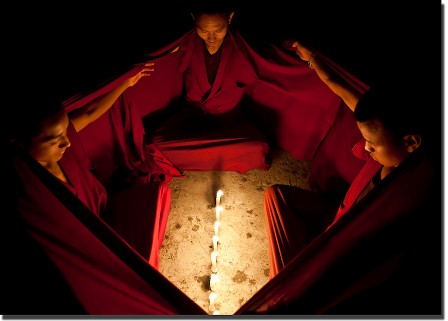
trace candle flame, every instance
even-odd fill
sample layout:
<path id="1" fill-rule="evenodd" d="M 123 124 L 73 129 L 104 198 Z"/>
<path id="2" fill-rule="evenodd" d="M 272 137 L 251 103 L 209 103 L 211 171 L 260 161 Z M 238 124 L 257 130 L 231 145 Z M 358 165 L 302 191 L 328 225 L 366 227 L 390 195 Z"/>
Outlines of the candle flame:
<path id="1" fill-rule="evenodd" d="M 220 220 L 220 216 L 223 209 L 222 206 L 218 206 L 220 205 L 216 206 L 216 211 L 215 209 L 216 215 L 216 220 L 218 221 Z"/>
<path id="2" fill-rule="evenodd" d="M 213 273 L 211 273 L 211 280 L 212 282 L 216 282 L 219 281 L 219 276 L 217 274 Z"/>
<path id="3" fill-rule="evenodd" d="M 219 231 L 220 222 L 219 221 L 215 221 L 214 226 L 214 232 L 217 237 L 219 233 Z"/>

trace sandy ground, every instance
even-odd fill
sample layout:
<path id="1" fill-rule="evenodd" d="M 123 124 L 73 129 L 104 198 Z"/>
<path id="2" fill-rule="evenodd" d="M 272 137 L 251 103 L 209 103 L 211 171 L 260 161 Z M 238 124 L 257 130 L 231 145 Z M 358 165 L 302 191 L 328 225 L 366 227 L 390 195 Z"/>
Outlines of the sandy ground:
<path id="1" fill-rule="evenodd" d="M 171 210 L 164 241 L 160 253 L 160 272 L 211 315 L 214 309 L 216 314 L 232 315 L 268 281 L 269 269 L 268 243 L 263 208 L 264 191 L 272 184 L 286 184 L 309 189 L 309 162 L 298 161 L 285 151 L 278 150 L 274 152 L 271 168 L 267 171 L 253 170 L 243 174 L 232 172 L 205 172 L 195 171 L 185 172 L 185 177 L 173 179 L 169 184 L 173 195 Z M 221 204 L 222 210 L 218 232 L 219 239 L 216 264 L 218 280 L 213 291 L 216 295 L 214 308 L 210 309 L 210 280 L 211 276 L 214 227 L 216 219 L 215 207 L 216 191 L 222 190 Z"/>

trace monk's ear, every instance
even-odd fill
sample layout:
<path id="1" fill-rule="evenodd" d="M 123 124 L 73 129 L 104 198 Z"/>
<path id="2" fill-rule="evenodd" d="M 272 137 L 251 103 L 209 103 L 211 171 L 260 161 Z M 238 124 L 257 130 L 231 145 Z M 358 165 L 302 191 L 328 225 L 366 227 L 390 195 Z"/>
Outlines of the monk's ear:
<path id="1" fill-rule="evenodd" d="M 409 153 L 411 153 L 415 151 L 420 146 L 422 141 L 421 136 L 417 135 L 407 135 L 403 137 L 403 142 L 406 149 Z"/>
<path id="2" fill-rule="evenodd" d="M 229 16 L 229 24 L 230 24 L 234 15 L 234 12 L 231 12 Z"/>

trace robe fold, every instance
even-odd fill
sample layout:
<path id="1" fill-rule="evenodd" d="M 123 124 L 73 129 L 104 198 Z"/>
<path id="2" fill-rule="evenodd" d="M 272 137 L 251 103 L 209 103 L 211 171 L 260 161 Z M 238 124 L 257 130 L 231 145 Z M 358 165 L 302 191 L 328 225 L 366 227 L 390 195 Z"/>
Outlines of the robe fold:
<path id="1" fill-rule="evenodd" d="M 372 191 L 297 255 L 272 279 L 234 314 L 241 315 L 392 314 L 420 314 L 441 315 L 442 282 L 441 277 L 441 175 L 423 159 L 413 158 L 392 172 L 379 188 Z M 117 232 L 118 226 L 111 228 L 94 209 L 103 206 L 101 187 L 96 197 L 82 201 L 70 189 L 25 155 L 18 158 L 14 165 L 6 164 L 6 186 L 11 187 L 1 195 L 7 210 L 3 244 L 7 249 L 4 261 L 8 262 L 2 286 L 13 293 L 6 298 L 5 314 L 51 314 L 55 312 L 98 315 L 203 315 L 207 313 L 162 275 L 132 246 L 133 240 L 126 240 Z M 352 114 L 341 100 L 324 85 L 312 69 L 294 55 L 276 46 L 263 53 L 254 50 L 239 33 L 233 32 L 227 40 L 247 68 L 239 70 L 245 77 L 238 78 L 236 94 L 220 105 L 210 105 L 213 99 L 206 100 L 205 111 L 228 111 L 226 103 L 235 103 L 244 91 L 241 112 L 249 123 L 271 144 L 277 144 L 298 159 L 312 161 L 312 189 L 326 193 L 343 195 L 365 162 L 351 155 L 352 146 L 361 138 Z M 110 90 L 135 73 L 148 61 L 155 61 L 155 72 L 124 92 L 109 111 L 80 132 L 79 136 L 88 158 L 83 160 L 106 187 L 132 180 L 144 184 L 154 176 L 169 179 L 182 176 L 181 171 L 158 146 L 166 140 L 152 141 L 167 117 L 180 106 L 185 106 L 185 76 L 192 60 L 197 58 L 188 44 L 194 44 L 194 29 L 128 68 L 127 72 L 106 81 L 88 93 L 81 93 L 64 101 L 67 112 L 76 109 Z M 244 135 L 230 136 L 221 141 L 207 135 L 210 159 L 217 159 L 225 144 L 254 142 L 245 140 Z M 234 163 L 233 170 L 242 172 L 263 163 L 266 144 L 260 137 L 256 157 L 247 163 Z M 159 240 L 163 232 L 164 217 L 151 223 L 156 231 L 150 240 Z M 365 90 L 367 86 L 335 64 L 344 77 Z M 122 216 L 110 218 L 112 224 L 121 225 L 120 233 L 131 233 L 132 227 L 122 225 Z M 181 150 L 195 146 L 194 142 L 172 140 L 170 148 L 179 143 Z M 198 88 L 188 88 L 191 100 L 201 93 Z M 157 209 L 164 213 L 166 206 L 157 203 Z M 218 97 L 220 92 L 216 86 L 211 93 Z M 213 164 L 211 160 L 205 160 L 201 167 Z M 162 191 L 162 204 L 169 198 Z"/>
<path id="2" fill-rule="evenodd" d="M 207 75 L 202 40 L 193 30 L 183 41 L 178 44 L 179 70 L 184 80 L 185 96 L 178 104 L 166 121 L 162 122 L 150 139 L 154 144 L 175 166 L 183 171 L 188 170 L 210 170 L 233 171 L 240 173 L 244 173 L 252 169 L 267 170 L 269 166 L 268 161 L 269 144 L 266 138 L 256 126 L 240 115 L 239 111 L 246 87 L 256 82 L 256 74 L 251 65 L 240 52 L 239 48 L 235 45 L 233 37 L 229 35 L 223 42 L 220 62 L 214 82 L 210 85 Z"/>
<path id="3" fill-rule="evenodd" d="M 153 175 L 164 178 L 168 182 L 174 177 L 182 177 L 182 170 L 228 170 L 244 173 L 250 169 L 269 169 L 269 150 L 272 145 L 277 145 L 286 150 L 299 160 L 313 161 L 311 180 L 313 188 L 341 198 L 340 190 L 346 190 L 364 163 L 351 156 L 351 147 L 361 136 L 352 115 L 345 110 L 349 107 L 318 78 L 317 74 L 294 54 L 274 45 L 263 51 L 253 49 L 237 31 L 231 30 L 223 45 L 222 60 L 213 86 L 208 83 L 204 62 L 201 40 L 193 29 L 160 49 L 146 55 L 143 62 L 138 62 L 124 74 L 101 84 L 90 93 L 81 93 L 65 101 L 67 112 L 75 109 L 110 90 L 141 68 L 144 62 L 155 61 L 155 70 L 150 77 L 144 77 L 134 86 L 125 91 L 112 108 L 98 120 L 80 133 L 88 155 L 93 162 L 101 182 L 106 185 L 113 181 L 115 172 L 124 168 L 131 175 L 147 180 Z M 368 86 L 326 57 L 321 55 L 330 63 L 348 80 L 357 86 L 363 92 Z"/>
<path id="4" fill-rule="evenodd" d="M 34 301 L 26 301 L 27 296 L 21 296 L 25 299 L 20 305 L 16 300 L 21 298 L 14 295 L 6 301 L 11 300 L 11 304 L 3 312 L 15 314 L 31 314 L 38 313 L 51 315 L 58 311 L 64 314 L 70 313 L 96 315 L 150 315 L 207 314 L 164 277 L 142 256 L 83 202 L 61 181 L 55 177 L 28 155 L 22 155 L 14 158 L 14 162 L 9 164 L 8 181 L 12 190 L 6 194 L 10 196 L 3 200 L 9 210 L 6 218 L 10 233 L 28 236 L 32 246 L 24 247 L 23 243 L 26 238 L 19 239 L 11 256 L 4 257 L 9 274 L 6 282 L 2 283 L 2 287 L 15 293 L 18 287 L 30 292 L 39 297 Z M 47 288 L 34 288 L 36 280 L 22 285 L 23 276 L 14 272 L 17 263 L 17 271 L 23 271 L 20 256 L 26 257 L 28 252 L 37 262 L 27 262 L 28 273 L 36 278 L 45 278 L 41 281 Z M 61 292 L 60 307 L 55 308 L 45 301 L 52 297 L 56 288 Z M 145 228 L 158 229 L 162 222 Z M 56 269 L 56 273 L 48 275 L 47 270 Z M 14 255 L 20 259 L 11 261 Z M 32 305 L 44 302 L 43 306 Z"/>
<path id="5" fill-rule="evenodd" d="M 146 259 L 150 262 L 153 267 L 158 268 L 159 249 L 162 243 L 171 205 L 171 191 L 165 183 L 142 181 L 131 182 L 125 186 L 110 190 L 109 196 L 104 187 L 90 171 L 91 163 L 85 154 L 80 138 L 70 122 L 67 133 L 72 145 L 66 151 L 59 162 L 70 183 L 63 183 L 75 195 L 96 215 L 106 219 L 109 224 Z"/>
<path id="6" fill-rule="evenodd" d="M 441 185 L 440 171 L 436 168 L 439 162 L 417 151 L 398 167 L 358 202 L 342 213 L 329 228 L 321 233 L 293 257 L 289 256 L 290 261 L 261 289 L 245 304 L 238 310 L 237 314 L 352 315 L 441 315 L 443 286 L 442 274 Z M 372 166 L 366 164 L 366 171 L 353 186 L 353 191 L 347 200 L 353 200 L 360 192 L 363 178 L 377 171 L 378 167 L 371 170 Z M 288 226 L 288 222 L 282 221 L 283 225 Z M 279 248 L 285 244 L 278 243 Z"/>
<path id="7" fill-rule="evenodd" d="M 275 185 L 266 191 L 264 199 L 264 209 L 270 247 L 270 279 L 276 275 L 303 249 L 315 238 L 339 220 L 355 203 L 359 198 L 361 193 L 371 181 L 381 168 L 380 164 L 372 158 L 365 149 L 365 140 L 361 139 L 353 148 L 353 155 L 360 159 L 363 159 L 366 163 L 353 181 L 342 202 L 338 205 L 325 197 L 325 194 L 311 192 L 297 187 Z"/>
<path id="8" fill-rule="evenodd" d="M 11 186 L 16 186 L 9 202 L 13 210 L 9 213 L 11 221 L 24 221 L 19 233 L 24 233 L 40 246 L 44 253 L 42 261 L 49 260 L 62 275 L 65 285 L 61 285 L 69 295 L 76 297 L 72 306 L 81 305 L 79 309 L 87 314 L 179 314 L 180 310 L 169 302 L 173 295 L 181 301 L 188 302 L 185 310 L 200 314 L 203 310 L 194 305 L 174 286 L 157 272 L 159 252 L 162 243 L 171 203 L 171 191 L 164 182 L 137 182 L 113 191 L 108 196 L 104 187 L 90 171 L 90 160 L 85 156 L 79 136 L 70 122 L 67 131 L 71 144 L 60 161 L 60 165 L 69 182 L 64 182 L 55 177 L 28 155 L 13 153 Z M 168 288 L 169 297 L 159 294 L 155 287 L 162 286 Z M 24 302 L 23 311 L 28 311 L 29 303 Z M 49 284 L 56 281 L 50 277 Z M 108 225 L 102 218 L 108 219 Z"/>

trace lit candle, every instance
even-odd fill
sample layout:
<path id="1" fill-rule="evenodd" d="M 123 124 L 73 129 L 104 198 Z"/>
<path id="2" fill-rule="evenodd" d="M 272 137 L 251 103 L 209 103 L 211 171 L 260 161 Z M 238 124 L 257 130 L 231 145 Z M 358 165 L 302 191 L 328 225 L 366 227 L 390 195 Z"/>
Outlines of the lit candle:
<path id="1" fill-rule="evenodd" d="M 215 212 L 216 210 L 216 221 L 220 221 L 220 216 L 223 209 L 222 206 L 217 206 Z"/>
<path id="2" fill-rule="evenodd" d="M 217 271 L 217 252 L 213 251 L 211 254 L 212 270 L 212 272 L 216 273 Z"/>
<path id="3" fill-rule="evenodd" d="M 211 312 L 215 312 L 216 308 L 215 307 L 215 300 L 217 296 L 214 292 L 211 292 L 209 296 L 209 311 Z"/>
<path id="4" fill-rule="evenodd" d="M 217 289 L 217 283 L 219 280 L 219 278 L 217 274 L 213 273 L 212 272 L 210 279 L 210 290 L 212 291 L 216 291 Z"/>
<path id="5" fill-rule="evenodd" d="M 219 237 L 216 235 L 214 235 L 213 238 L 213 249 L 214 251 L 218 251 L 218 245 Z"/>
<path id="6" fill-rule="evenodd" d="M 219 229 L 220 223 L 219 221 L 215 221 L 214 226 L 214 235 L 219 236 Z"/>
<path id="7" fill-rule="evenodd" d="M 218 190 L 216 198 L 216 206 L 219 206 L 220 204 L 220 199 L 223 194 L 224 193 L 220 190 Z"/>

